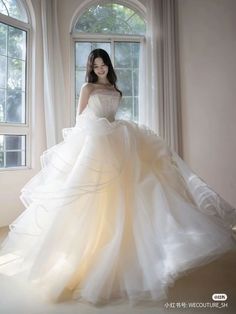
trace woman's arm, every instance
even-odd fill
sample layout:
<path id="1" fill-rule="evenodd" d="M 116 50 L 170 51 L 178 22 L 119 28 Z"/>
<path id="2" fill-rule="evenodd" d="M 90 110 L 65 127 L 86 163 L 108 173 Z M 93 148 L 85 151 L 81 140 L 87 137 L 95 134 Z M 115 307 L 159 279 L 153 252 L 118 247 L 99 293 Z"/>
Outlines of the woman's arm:
<path id="1" fill-rule="evenodd" d="M 90 83 L 85 83 L 81 88 L 79 99 L 77 113 L 80 114 L 81 114 L 87 105 L 90 93 L 91 93 L 93 87 L 92 87 Z"/>

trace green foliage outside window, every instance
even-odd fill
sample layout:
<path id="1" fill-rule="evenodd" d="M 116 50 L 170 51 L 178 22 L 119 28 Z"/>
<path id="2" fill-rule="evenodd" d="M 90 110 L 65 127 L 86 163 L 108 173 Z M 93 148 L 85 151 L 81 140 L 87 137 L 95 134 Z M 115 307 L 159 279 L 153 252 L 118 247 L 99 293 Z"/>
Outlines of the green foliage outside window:
<path id="1" fill-rule="evenodd" d="M 120 34 L 145 34 L 145 23 L 143 19 L 135 12 L 129 8 L 119 4 L 111 3 L 113 4 L 109 4 L 97 5 L 92 6 L 81 15 L 74 29 L 79 32 L 99 33 Z"/>
<path id="2" fill-rule="evenodd" d="M 27 15 L 21 1 L 15 0 L 0 0 L 0 13 L 11 17 L 24 22 L 28 22 Z"/>

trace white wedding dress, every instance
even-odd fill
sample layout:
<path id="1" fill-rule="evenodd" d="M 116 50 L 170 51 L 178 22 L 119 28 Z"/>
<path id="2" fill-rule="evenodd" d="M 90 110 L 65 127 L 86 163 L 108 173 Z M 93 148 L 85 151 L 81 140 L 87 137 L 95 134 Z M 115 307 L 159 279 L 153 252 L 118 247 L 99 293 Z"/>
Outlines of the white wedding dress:
<path id="1" fill-rule="evenodd" d="M 167 296 L 168 289 L 178 277 L 188 273 L 192 268 L 208 263 L 222 254 L 236 248 L 236 243 L 232 234 L 232 227 L 236 221 L 236 210 L 223 199 L 189 168 L 183 160 L 164 142 L 162 138 L 146 127 L 130 121 L 115 119 L 120 100 L 119 92 L 100 89 L 92 92 L 86 108 L 82 114 L 77 116 L 75 127 L 63 129 L 63 141 L 44 152 L 41 158 L 42 169 L 22 189 L 21 197 L 26 209 L 10 226 L 10 230 L 0 250 L 1 259 L 0 273 L 26 281 L 38 289 L 49 300 L 55 302 L 66 292 L 71 294 L 71 298 L 92 303 L 107 302 L 120 297 L 125 298 L 134 303 L 143 299 L 160 300 Z"/>

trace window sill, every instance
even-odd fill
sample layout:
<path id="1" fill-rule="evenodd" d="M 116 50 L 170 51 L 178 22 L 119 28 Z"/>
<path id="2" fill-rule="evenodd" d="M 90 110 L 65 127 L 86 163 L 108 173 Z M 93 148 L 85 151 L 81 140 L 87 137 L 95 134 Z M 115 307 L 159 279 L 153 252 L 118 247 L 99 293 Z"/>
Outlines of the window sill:
<path id="1" fill-rule="evenodd" d="M 18 171 L 27 170 L 31 170 L 34 168 L 26 166 L 21 166 L 23 167 L 14 167 L 4 168 L 0 168 L 0 173 L 4 173 L 8 171 Z"/>

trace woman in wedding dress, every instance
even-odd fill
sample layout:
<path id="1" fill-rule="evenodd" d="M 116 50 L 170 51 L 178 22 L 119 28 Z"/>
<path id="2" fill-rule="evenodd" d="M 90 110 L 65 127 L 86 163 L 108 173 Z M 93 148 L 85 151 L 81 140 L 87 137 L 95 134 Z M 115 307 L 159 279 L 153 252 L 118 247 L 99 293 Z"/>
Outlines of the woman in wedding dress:
<path id="1" fill-rule="evenodd" d="M 214 191 L 198 176 L 189 167 L 165 142 L 162 138 L 146 127 L 133 122 L 115 118 L 122 95 L 116 84 L 116 76 L 109 55 L 102 49 L 95 49 L 89 54 L 87 68 L 87 82 L 82 86 L 75 127 L 63 129 L 63 141 L 45 151 L 41 157 L 42 170 L 22 188 L 21 199 L 27 209 L 9 226 L 10 230 L 1 248 L 1 258 L 14 257 L 0 267 L 0 273 L 25 280 L 36 287 L 49 300 L 56 303 L 66 292 L 72 299 L 94 303 L 105 303 L 117 298 L 127 298 L 132 304 L 142 300 L 161 300 L 167 297 L 168 289 L 178 277 L 185 275 L 196 267 L 208 263 L 228 251 L 236 248 L 236 243 L 232 234 L 232 228 L 236 220 L 236 210 Z"/>

